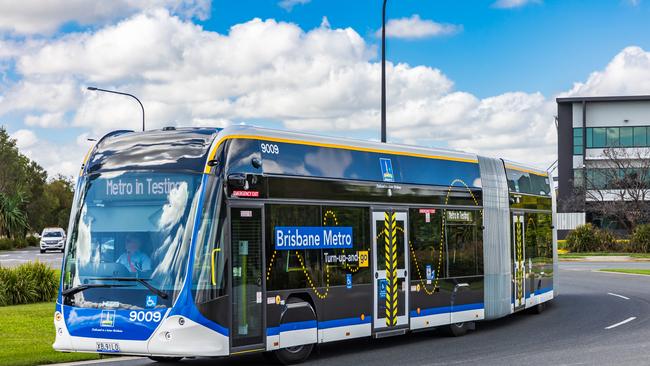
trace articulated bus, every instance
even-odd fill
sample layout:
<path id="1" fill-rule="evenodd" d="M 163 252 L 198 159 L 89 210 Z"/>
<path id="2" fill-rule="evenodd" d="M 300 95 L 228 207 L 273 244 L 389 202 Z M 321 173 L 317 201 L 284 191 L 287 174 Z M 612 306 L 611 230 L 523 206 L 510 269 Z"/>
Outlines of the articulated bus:
<path id="1" fill-rule="evenodd" d="M 557 294 L 557 254 L 553 190 L 548 173 L 512 162 L 453 151 L 318 136 L 244 126 L 223 128 L 167 128 L 148 132 L 115 131 L 100 139 L 85 159 L 77 183 L 62 268 L 61 283 L 54 316 L 56 339 L 53 347 L 60 351 L 143 355 L 162 362 L 197 356 L 226 356 L 260 351 L 285 364 L 305 361 L 316 344 L 365 337 L 384 337 L 440 327 L 457 336 L 474 328 L 475 322 L 499 318 L 526 309 L 541 311 Z"/>

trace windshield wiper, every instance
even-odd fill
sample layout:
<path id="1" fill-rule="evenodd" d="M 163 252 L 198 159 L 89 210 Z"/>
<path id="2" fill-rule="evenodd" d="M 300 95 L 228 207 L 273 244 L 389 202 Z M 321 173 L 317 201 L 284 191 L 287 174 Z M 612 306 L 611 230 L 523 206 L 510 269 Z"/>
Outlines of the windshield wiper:
<path id="1" fill-rule="evenodd" d="M 149 279 L 138 278 L 132 277 L 107 277 L 105 278 L 92 278 L 92 280 L 100 280 L 109 281 L 111 280 L 120 282 L 127 281 L 137 282 L 143 285 L 149 290 L 164 299 L 168 299 L 168 294 L 153 286 L 147 282 Z"/>
<path id="2" fill-rule="evenodd" d="M 108 284 L 85 284 L 73 287 L 72 287 L 62 291 L 61 294 L 65 297 L 70 296 L 90 288 L 116 287 L 134 287 L 131 285 L 118 285 L 112 284 L 114 285 Z"/>

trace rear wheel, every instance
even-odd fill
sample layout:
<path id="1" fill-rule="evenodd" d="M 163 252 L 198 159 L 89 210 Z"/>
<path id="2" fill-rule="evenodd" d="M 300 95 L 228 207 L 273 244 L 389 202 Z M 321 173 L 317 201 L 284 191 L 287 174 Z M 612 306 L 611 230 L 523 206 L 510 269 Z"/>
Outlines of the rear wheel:
<path id="1" fill-rule="evenodd" d="M 540 314 L 544 311 L 546 307 L 546 303 L 541 303 L 539 304 L 538 304 L 534 307 L 533 312 L 535 314 Z"/>
<path id="2" fill-rule="evenodd" d="M 148 357 L 148 358 L 154 361 L 162 363 L 172 363 L 180 361 L 183 358 L 181 357 L 172 357 L 152 356 Z"/>
<path id="3" fill-rule="evenodd" d="M 448 327 L 448 334 L 451 336 L 457 337 L 464 336 L 470 328 L 470 324 L 466 322 L 462 322 L 464 323 L 460 323 L 450 324 Z"/>
<path id="4" fill-rule="evenodd" d="M 314 347 L 314 344 L 305 344 L 307 345 L 302 345 L 280 349 L 274 352 L 273 355 L 278 362 L 284 365 L 296 364 L 304 362 L 310 355 Z"/>

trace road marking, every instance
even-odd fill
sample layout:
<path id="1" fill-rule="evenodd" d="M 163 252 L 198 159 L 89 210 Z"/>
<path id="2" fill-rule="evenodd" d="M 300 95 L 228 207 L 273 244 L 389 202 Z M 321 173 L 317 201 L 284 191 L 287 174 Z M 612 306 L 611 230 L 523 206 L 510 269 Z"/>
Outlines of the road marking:
<path id="1" fill-rule="evenodd" d="M 636 319 L 636 317 L 631 317 L 627 319 L 618 323 L 611 325 L 603 329 L 609 330 L 632 321 Z"/>
<path id="2" fill-rule="evenodd" d="M 621 298 L 626 300 L 630 300 L 631 299 L 625 296 L 613 293 L 609 292 L 611 293 L 606 293 L 609 295 Z"/>

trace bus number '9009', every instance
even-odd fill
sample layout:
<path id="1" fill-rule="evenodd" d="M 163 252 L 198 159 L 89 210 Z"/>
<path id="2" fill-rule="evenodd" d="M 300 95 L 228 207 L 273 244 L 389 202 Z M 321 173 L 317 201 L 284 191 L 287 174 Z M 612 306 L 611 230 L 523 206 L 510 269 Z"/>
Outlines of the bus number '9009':
<path id="1" fill-rule="evenodd" d="M 129 321 L 134 322 L 136 321 L 141 322 L 159 322 L 161 319 L 161 313 L 159 312 L 145 311 L 131 311 L 129 314 Z"/>
<path id="2" fill-rule="evenodd" d="M 279 146 L 276 144 L 264 143 L 262 143 L 260 144 L 262 153 L 267 154 L 273 154 L 278 155 L 279 153 Z"/>

